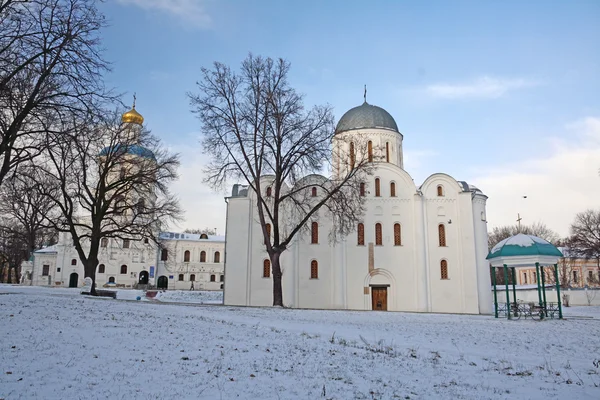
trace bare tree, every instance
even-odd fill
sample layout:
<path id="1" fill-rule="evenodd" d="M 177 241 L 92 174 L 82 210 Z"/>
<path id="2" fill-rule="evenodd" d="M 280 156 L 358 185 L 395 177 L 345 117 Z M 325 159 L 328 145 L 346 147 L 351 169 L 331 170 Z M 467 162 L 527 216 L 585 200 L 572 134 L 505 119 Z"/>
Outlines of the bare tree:
<path id="1" fill-rule="evenodd" d="M 309 110 L 305 109 L 302 96 L 291 87 L 288 81 L 289 63 L 281 59 L 276 60 L 249 55 L 243 62 L 239 74 L 219 62 L 212 69 L 202 68 L 202 80 L 197 84 L 200 94 L 189 94 L 192 108 L 203 124 L 203 150 L 212 158 L 205 170 L 205 181 L 214 188 L 222 188 L 231 181 L 244 180 L 256 198 L 256 211 L 273 273 L 273 306 L 283 306 L 281 254 L 289 247 L 293 239 L 306 231 L 313 218 L 326 217 L 334 222 L 329 236 L 333 240 L 354 230 L 364 211 L 364 197 L 360 197 L 360 184 L 372 170 L 373 166 L 365 156 L 342 154 L 347 147 L 338 142 L 345 140 L 340 136 L 334 136 L 334 118 L 330 106 L 315 106 Z M 335 171 L 329 179 L 313 175 L 323 171 Z M 338 167 L 338 162 L 346 164 L 351 158 L 349 168 Z M 359 152 L 364 146 L 357 142 L 354 151 Z M 318 193 L 317 197 L 312 194 L 313 187 Z"/>
<path id="2" fill-rule="evenodd" d="M 77 253 L 84 266 L 85 276 L 92 279 L 92 294 L 95 294 L 95 280 L 99 251 L 102 239 L 115 238 L 132 241 L 157 241 L 158 234 L 169 221 L 180 218 L 180 210 L 177 199 L 169 192 L 168 185 L 177 178 L 176 171 L 179 164 L 178 155 L 171 154 L 156 137 L 135 124 L 121 123 L 117 114 L 111 117 L 98 116 L 84 121 L 72 120 L 57 129 L 61 134 L 49 139 L 56 143 L 48 151 L 43 168 L 38 168 L 39 176 L 50 183 L 39 188 L 44 195 L 49 197 L 60 211 L 60 219 L 48 220 L 58 231 L 70 233 Z"/>
<path id="3" fill-rule="evenodd" d="M 558 234 L 541 222 L 537 222 L 531 225 L 523 225 L 519 227 L 518 225 L 510 225 L 495 227 L 488 235 L 488 247 L 490 251 L 496 244 L 505 239 L 520 233 L 537 236 L 550 242 L 551 243 L 558 244 L 560 239 Z"/>
<path id="4" fill-rule="evenodd" d="M 575 219 L 570 228 L 571 234 L 570 240 L 572 252 L 579 257 L 586 259 L 592 259 L 596 260 L 596 265 L 600 274 L 600 211 L 589 209 L 576 215 Z"/>
<path id="5" fill-rule="evenodd" d="M 30 258 L 34 250 L 43 246 L 55 243 L 57 239 L 57 232 L 46 224 L 46 219 L 52 219 L 57 216 L 56 208 L 50 199 L 44 196 L 36 189 L 37 185 L 41 185 L 45 183 L 32 180 L 30 172 L 23 164 L 17 169 L 17 173 L 0 188 L 0 214 L 2 218 L 0 224 L 0 234 L 4 240 L 3 246 L 6 253 L 11 255 L 10 265 L 15 271 L 15 275 L 18 276 L 21 262 Z M 8 249 L 9 243 L 12 249 Z"/>
<path id="6" fill-rule="evenodd" d="M 0 5 L 0 187 L 8 175 L 19 165 L 27 162 L 38 156 L 47 144 L 47 133 L 56 126 L 55 122 L 75 113 L 83 115 L 109 96 L 102 79 L 103 73 L 108 70 L 108 65 L 102 56 L 100 46 L 100 32 L 105 24 L 104 17 L 97 9 L 95 0 L 1 0 Z"/>

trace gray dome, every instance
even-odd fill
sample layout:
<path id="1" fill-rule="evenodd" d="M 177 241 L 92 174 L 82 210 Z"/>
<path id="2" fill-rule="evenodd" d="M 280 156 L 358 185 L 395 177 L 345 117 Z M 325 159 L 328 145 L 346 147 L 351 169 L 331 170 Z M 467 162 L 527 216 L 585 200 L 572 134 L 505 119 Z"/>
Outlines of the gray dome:
<path id="1" fill-rule="evenodd" d="M 339 121 L 336 128 L 336 133 L 355 129 L 368 128 L 374 128 L 387 129 L 399 132 L 396 122 L 388 112 L 382 108 L 364 102 L 361 106 L 358 106 L 351 109 L 344 114 Z"/>

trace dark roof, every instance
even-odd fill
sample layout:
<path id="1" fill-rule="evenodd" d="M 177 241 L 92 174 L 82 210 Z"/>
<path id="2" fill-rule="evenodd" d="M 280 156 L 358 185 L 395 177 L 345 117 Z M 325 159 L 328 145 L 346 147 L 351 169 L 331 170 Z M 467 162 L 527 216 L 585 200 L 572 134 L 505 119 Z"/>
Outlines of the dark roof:
<path id="1" fill-rule="evenodd" d="M 123 152 L 126 154 L 136 155 L 138 156 L 155 160 L 156 159 L 154 153 L 150 150 L 146 148 L 136 144 L 130 145 L 119 145 L 115 145 L 114 152 Z M 111 147 L 106 147 L 101 151 L 99 155 L 102 156 L 107 155 L 111 151 Z"/>
<path id="2" fill-rule="evenodd" d="M 366 128 L 374 128 L 387 129 L 399 132 L 397 125 L 393 117 L 384 109 L 364 102 L 362 105 L 352 108 L 343 115 L 339 121 L 336 128 L 336 133 L 357 129 Z"/>

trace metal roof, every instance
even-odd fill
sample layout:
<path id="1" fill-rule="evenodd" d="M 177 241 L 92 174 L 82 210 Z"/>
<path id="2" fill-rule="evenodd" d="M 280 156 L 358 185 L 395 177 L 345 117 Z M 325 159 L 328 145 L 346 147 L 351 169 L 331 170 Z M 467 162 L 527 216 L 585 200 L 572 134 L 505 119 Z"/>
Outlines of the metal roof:
<path id="1" fill-rule="evenodd" d="M 387 111 L 380 107 L 368 104 L 366 101 L 361 105 L 353 108 L 346 112 L 340 119 L 336 128 L 336 133 L 357 129 L 368 128 L 375 128 L 392 130 L 399 133 L 397 125 L 394 119 Z"/>

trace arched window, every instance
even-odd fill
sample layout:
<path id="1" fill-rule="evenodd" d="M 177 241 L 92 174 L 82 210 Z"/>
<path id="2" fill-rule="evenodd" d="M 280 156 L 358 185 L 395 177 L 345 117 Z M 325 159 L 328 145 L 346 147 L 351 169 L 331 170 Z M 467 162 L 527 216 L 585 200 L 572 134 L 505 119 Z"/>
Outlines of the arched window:
<path id="1" fill-rule="evenodd" d="M 386 142 L 386 162 L 390 163 L 390 154 L 389 149 L 390 151 L 389 142 Z"/>
<path id="2" fill-rule="evenodd" d="M 441 279 L 449 279 L 448 276 L 448 265 L 446 260 L 441 260 L 440 266 L 441 272 Z"/>
<path id="3" fill-rule="evenodd" d="M 380 180 L 381 179 L 377 178 L 375 180 L 375 195 L 376 197 L 380 197 L 381 193 L 380 192 Z"/>
<path id="4" fill-rule="evenodd" d="M 104 274 L 105 272 L 105 266 L 104 264 L 100 264 L 98 267 L 98 273 L 100 274 Z"/>
<path id="5" fill-rule="evenodd" d="M 390 185 L 390 196 L 392 197 L 396 197 L 396 187 L 395 182 L 391 182 Z"/>
<path id="6" fill-rule="evenodd" d="M 441 247 L 445 247 L 446 245 L 446 238 L 445 227 L 443 224 L 439 224 L 438 228 L 439 240 L 439 246 Z"/>
<path id="7" fill-rule="evenodd" d="M 73 266 L 77 265 L 77 261 L 76 259 L 72 259 L 71 261 L 71 265 Z"/>
<path id="8" fill-rule="evenodd" d="M 359 223 L 357 229 L 357 245 L 364 245 L 364 225 L 363 223 Z"/>
<path id="9" fill-rule="evenodd" d="M 444 196 L 444 192 L 443 187 L 442 185 L 438 185 L 437 188 L 437 196 L 441 197 Z"/>
<path id="10" fill-rule="evenodd" d="M 200 262 L 206 262 L 206 251 L 201 251 L 200 256 Z"/>
<path id="11" fill-rule="evenodd" d="M 265 259 L 263 262 L 263 277 L 265 278 L 269 278 L 271 274 L 271 263 L 269 259 Z"/>
<path id="12" fill-rule="evenodd" d="M 109 277 L 109 278 L 108 282 L 111 283 L 115 283 L 115 277 Z"/>
<path id="13" fill-rule="evenodd" d="M 401 226 L 399 223 L 395 223 L 397 224 L 394 224 L 394 245 L 397 246 L 401 246 Z"/>
<path id="14" fill-rule="evenodd" d="M 217 250 L 214 254 L 214 263 L 220 263 L 220 252 L 218 251 Z"/>
<path id="15" fill-rule="evenodd" d="M 316 260 L 312 260 L 311 263 L 310 268 L 311 266 L 311 279 L 318 279 L 318 263 Z"/>
<path id="16" fill-rule="evenodd" d="M 224 282 L 225 277 L 223 276 L 225 275 L 220 275 L 220 282 Z"/>
<path id="17" fill-rule="evenodd" d="M 382 227 L 381 223 L 376 223 L 375 228 L 376 245 L 382 245 Z"/>
<path id="18" fill-rule="evenodd" d="M 366 183 L 362 182 L 360 184 L 360 196 L 365 196 L 366 191 L 365 188 L 365 184 Z"/>
<path id="19" fill-rule="evenodd" d="M 527 277 L 527 273 L 525 273 L 527 272 L 523 273 L 523 284 L 528 284 Z"/>
<path id="20" fill-rule="evenodd" d="M 311 194 L 312 197 L 317 197 L 317 189 L 316 187 L 312 187 Z"/>
<path id="21" fill-rule="evenodd" d="M 267 234 L 268 240 L 270 240 L 271 236 L 271 226 L 268 222 L 265 226 Z M 267 244 L 267 239 L 265 239 L 264 244 Z"/>
<path id="22" fill-rule="evenodd" d="M 167 261 L 168 257 L 168 250 L 166 249 L 162 249 L 161 252 L 161 261 Z"/>
<path id="23" fill-rule="evenodd" d="M 178 276 L 178 280 L 180 281 L 184 281 L 184 274 L 179 274 Z"/>
<path id="24" fill-rule="evenodd" d="M 123 274 L 127 274 L 127 265 L 121 265 L 120 269 L 120 273 Z"/>
<path id="25" fill-rule="evenodd" d="M 318 239 L 319 235 L 318 230 L 318 223 L 316 222 L 312 222 L 311 227 L 311 244 L 318 244 Z"/>
<path id="26" fill-rule="evenodd" d="M 267 197 L 271 197 L 272 195 L 272 189 L 271 187 L 267 187 L 266 191 L 266 195 Z"/>
<path id="27" fill-rule="evenodd" d="M 354 168 L 355 162 L 355 152 L 354 143 L 352 142 L 351 141 L 349 146 L 350 150 L 350 168 Z"/>
<path id="28" fill-rule="evenodd" d="M 373 148 L 372 141 L 368 141 L 368 160 L 369 162 L 373 162 Z"/>
<path id="29" fill-rule="evenodd" d="M 190 281 L 193 282 L 195 281 L 195 274 L 191 274 L 190 277 Z"/>
<path id="30" fill-rule="evenodd" d="M 215 275 L 211 275 L 210 277 L 210 281 L 212 282 L 216 282 L 216 277 Z"/>
<path id="31" fill-rule="evenodd" d="M 106 238 L 102 238 L 101 241 L 101 247 L 106 248 L 108 245 L 108 239 Z"/>
<path id="32" fill-rule="evenodd" d="M 190 260 L 190 251 L 188 250 L 187 249 L 184 253 L 184 262 L 189 262 Z"/>

